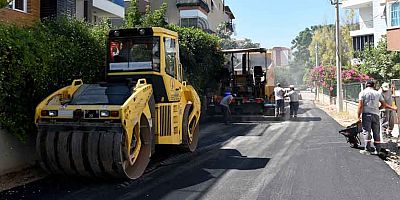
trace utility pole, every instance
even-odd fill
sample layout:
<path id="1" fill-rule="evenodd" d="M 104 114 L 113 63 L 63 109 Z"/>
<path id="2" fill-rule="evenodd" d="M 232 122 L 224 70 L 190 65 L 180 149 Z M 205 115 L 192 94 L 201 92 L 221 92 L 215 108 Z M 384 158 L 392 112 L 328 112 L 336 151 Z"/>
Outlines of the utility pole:
<path id="1" fill-rule="evenodd" d="M 317 43 L 315 47 L 315 67 L 319 66 L 318 65 L 318 58 L 319 44 Z"/>
<path id="2" fill-rule="evenodd" d="M 337 96 L 336 100 L 337 110 L 338 112 L 342 112 L 343 110 L 343 104 L 342 85 L 341 71 L 340 42 L 340 24 L 339 17 L 340 19 L 339 12 L 339 3 L 340 5 L 339 0 L 330 0 L 332 5 L 335 5 L 336 9 L 336 63 L 337 71 L 336 69 L 337 85 Z"/>

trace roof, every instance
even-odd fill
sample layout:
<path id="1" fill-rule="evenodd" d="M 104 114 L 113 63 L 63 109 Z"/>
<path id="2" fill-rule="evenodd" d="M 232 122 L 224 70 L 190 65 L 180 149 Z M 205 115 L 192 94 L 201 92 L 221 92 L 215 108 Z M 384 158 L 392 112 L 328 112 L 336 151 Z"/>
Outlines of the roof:
<path id="1" fill-rule="evenodd" d="M 224 53 L 246 53 L 255 52 L 266 53 L 267 51 L 267 49 L 265 48 L 249 48 L 245 49 L 234 49 L 220 50 Z"/>
<path id="2" fill-rule="evenodd" d="M 224 6 L 225 13 L 229 16 L 230 19 L 235 19 L 235 16 L 234 16 L 232 11 L 231 10 L 229 6 Z"/>

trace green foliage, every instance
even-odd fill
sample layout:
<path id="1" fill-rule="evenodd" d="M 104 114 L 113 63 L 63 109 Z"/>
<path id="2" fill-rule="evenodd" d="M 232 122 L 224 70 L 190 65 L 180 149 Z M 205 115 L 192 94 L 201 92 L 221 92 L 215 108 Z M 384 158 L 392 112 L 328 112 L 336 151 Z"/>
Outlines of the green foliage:
<path id="1" fill-rule="evenodd" d="M 51 93 L 58 89 L 71 83 L 73 79 L 80 78 L 87 82 L 97 81 L 103 77 L 105 50 L 105 44 L 103 28 L 98 27 L 94 28 L 83 22 L 64 18 L 54 20 L 50 20 L 37 24 L 33 27 L 24 29 L 13 26 L 0 25 L 0 126 L 23 140 L 27 134 L 35 132 L 35 127 L 33 121 L 35 107 L 39 102 Z"/>
<path id="2" fill-rule="evenodd" d="M 360 58 L 362 61 L 362 63 L 359 67 L 361 71 L 369 75 L 376 80 L 380 82 L 387 81 L 391 79 L 395 79 L 399 78 L 400 74 L 400 52 L 391 52 L 387 50 L 387 42 L 385 36 L 378 44 L 376 47 L 371 46 L 364 49 L 364 51 L 360 52 Z"/>
<path id="3" fill-rule="evenodd" d="M 166 14 L 167 8 L 167 4 L 165 3 L 163 3 L 160 8 L 153 11 L 151 11 L 151 7 L 149 6 L 146 7 L 146 11 L 145 15 L 141 18 L 141 26 L 144 27 L 164 27 L 168 24 L 165 21 Z"/>
<path id="4" fill-rule="evenodd" d="M 125 14 L 124 27 L 136 27 L 140 25 L 141 23 L 141 17 L 142 17 L 138 7 L 137 0 L 131 0 L 130 5 L 127 9 Z"/>
<path id="5" fill-rule="evenodd" d="M 133 0 L 135 1 L 131 1 L 131 3 L 126 12 L 125 20 L 124 25 L 125 28 L 140 27 L 164 27 L 168 24 L 165 21 L 166 14 L 167 10 L 167 4 L 163 3 L 160 8 L 153 11 L 152 11 L 150 6 L 149 5 L 146 7 L 146 11 L 144 15 L 142 15 L 139 11 L 138 5 L 137 4 L 137 0 Z"/>
<path id="6" fill-rule="evenodd" d="M 0 8 L 3 8 L 7 6 L 8 4 L 9 6 L 9 3 L 13 0 L 0 0 Z"/>
<path id="7" fill-rule="evenodd" d="M 220 41 L 220 45 L 222 49 L 227 49 L 246 48 L 259 48 L 260 46 L 260 44 L 259 43 L 255 43 L 250 39 L 246 38 L 242 40 L 239 40 L 232 38 L 231 37 L 233 33 L 228 27 L 229 26 L 230 26 L 228 22 L 223 22 L 217 27 L 216 34 L 221 40 Z"/>
<path id="8" fill-rule="evenodd" d="M 298 36 L 291 42 L 293 46 L 292 47 L 293 50 L 295 50 L 293 53 L 294 58 L 293 63 L 295 63 L 295 65 L 303 67 L 308 65 L 309 61 L 310 54 L 309 49 L 310 44 L 311 44 L 313 33 L 312 29 L 308 28 L 306 28 L 306 29 L 300 32 Z"/>
<path id="9" fill-rule="evenodd" d="M 188 28 L 171 25 L 168 28 L 174 31 L 178 32 L 180 45 L 180 60 L 185 71 L 185 75 L 188 79 L 189 83 L 193 85 L 200 94 L 204 94 L 207 87 L 208 88 L 216 88 L 218 83 L 220 73 L 222 69 L 224 57 L 218 48 L 220 41 L 218 37 L 204 32 L 200 29 L 194 28 Z"/>

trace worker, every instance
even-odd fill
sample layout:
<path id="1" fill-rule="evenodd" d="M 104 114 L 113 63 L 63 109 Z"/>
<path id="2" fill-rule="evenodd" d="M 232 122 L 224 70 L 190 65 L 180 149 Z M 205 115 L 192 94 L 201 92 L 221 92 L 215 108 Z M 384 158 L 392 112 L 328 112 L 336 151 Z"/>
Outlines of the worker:
<path id="1" fill-rule="evenodd" d="M 299 107 L 299 95 L 297 91 L 295 91 L 294 85 L 289 85 L 290 91 L 284 96 L 289 97 L 290 101 L 289 103 L 290 107 L 290 117 L 292 117 L 296 118 L 297 116 L 298 111 Z"/>
<path id="2" fill-rule="evenodd" d="M 391 134 L 394 127 L 394 113 L 392 110 L 388 109 L 384 109 L 383 111 L 382 124 L 383 132 L 388 138 L 392 137 L 392 134 Z M 389 83 L 383 83 L 379 91 L 387 104 L 392 105 L 393 102 L 392 97 L 392 93 L 390 90 Z"/>
<path id="3" fill-rule="evenodd" d="M 375 84 L 373 80 L 369 80 L 366 84 L 366 89 L 365 89 L 359 93 L 358 113 L 358 119 L 361 120 L 362 126 L 362 132 L 364 137 L 364 141 L 365 145 L 364 150 L 360 150 L 360 153 L 367 155 L 370 155 L 372 151 L 373 151 L 373 154 L 378 154 L 380 151 L 380 121 L 379 116 L 380 112 L 379 107 L 379 102 L 383 108 L 388 108 L 392 110 L 396 110 L 396 108 L 391 106 L 386 103 L 383 97 L 379 92 L 374 89 Z M 371 146 L 371 130 L 373 134 L 375 150 L 372 150 Z"/>
<path id="4" fill-rule="evenodd" d="M 224 95 L 224 96 L 220 102 L 221 107 L 222 107 L 224 119 L 224 122 L 227 126 L 230 123 L 231 119 L 231 112 L 229 106 L 233 99 L 233 96 L 229 90 L 227 90 Z"/>
<path id="5" fill-rule="evenodd" d="M 283 88 L 282 88 L 280 83 L 277 83 L 275 89 L 274 87 L 275 104 L 276 102 L 275 117 L 284 116 L 284 96 L 285 92 Z"/>

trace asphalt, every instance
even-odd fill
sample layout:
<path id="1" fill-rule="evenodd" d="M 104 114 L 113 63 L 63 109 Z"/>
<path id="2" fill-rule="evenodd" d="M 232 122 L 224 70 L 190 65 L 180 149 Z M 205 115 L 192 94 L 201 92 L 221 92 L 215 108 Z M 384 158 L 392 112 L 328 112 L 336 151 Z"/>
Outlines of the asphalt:
<path id="1" fill-rule="evenodd" d="M 400 177 L 377 156 L 371 156 L 361 155 L 358 149 L 350 148 L 344 137 L 337 133 L 342 127 L 329 116 L 314 106 L 313 102 L 305 100 L 301 105 L 299 117 L 295 119 L 283 119 L 279 121 L 271 121 L 256 119 L 258 121 L 236 122 L 229 126 L 214 122 L 203 125 L 201 129 L 201 136 L 198 150 L 194 153 L 182 154 L 164 149 L 159 149 L 159 153 L 141 178 L 131 181 L 119 181 L 93 180 L 59 177 L 51 177 L 0 193 L 0 199 L 159 199 L 209 199 L 213 200 L 250 199 L 294 199 L 298 200 L 327 199 L 350 199 L 375 200 L 380 199 L 391 200 L 400 199 Z"/>

